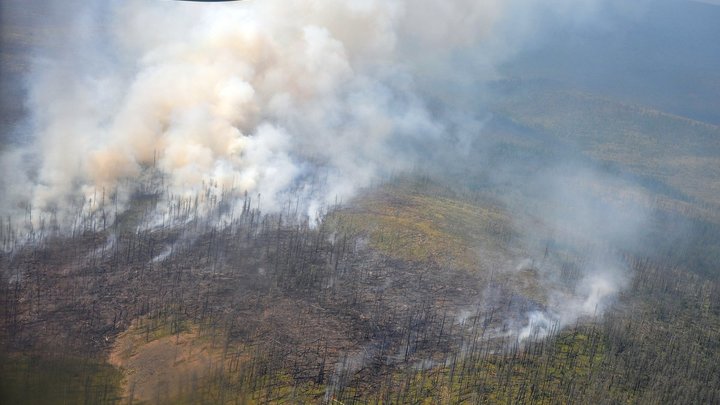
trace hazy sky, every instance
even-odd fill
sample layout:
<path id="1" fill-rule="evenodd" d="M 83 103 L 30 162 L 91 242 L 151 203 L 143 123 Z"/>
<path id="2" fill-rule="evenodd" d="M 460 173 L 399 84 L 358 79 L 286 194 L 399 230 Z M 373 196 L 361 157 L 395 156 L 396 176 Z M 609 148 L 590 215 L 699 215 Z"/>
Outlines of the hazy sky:
<path id="1" fill-rule="evenodd" d="M 720 0 L 688 0 L 691 1 L 703 3 L 715 5 L 720 5 Z"/>

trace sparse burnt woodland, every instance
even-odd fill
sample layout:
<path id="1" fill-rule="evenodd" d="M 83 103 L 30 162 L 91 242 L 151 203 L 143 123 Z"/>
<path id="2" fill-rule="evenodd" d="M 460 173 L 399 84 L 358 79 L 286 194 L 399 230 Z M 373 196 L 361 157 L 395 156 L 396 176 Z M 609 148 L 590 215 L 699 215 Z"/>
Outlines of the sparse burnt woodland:
<path id="1" fill-rule="evenodd" d="M 49 236 L 2 255 L 2 292 L 3 398 L 98 403 L 272 403 L 276 402 L 317 403 L 522 403 L 713 403 L 720 400 L 720 284 L 716 278 L 697 275 L 658 257 L 624 256 L 635 275 L 631 285 L 599 320 L 581 317 L 572 326 L 549 325 L 549 332 L 520 339 L 511 326 L 529 312 L 544 309 L 543 300 L 513 288 L 512 281 L 427 258 L 419 260 L 402 259 L 382 251 L 354 220 L 352 207 L 332 207 L 313 226 L 289 204 L 281 214 L 263 214 L 248 200 L 237 213 L 227 212 L 221 202 L 205 219 L 191 219 L 192 203 L 177 211 L 172 225 L 150 226 L 153 198 L 139 201 L 110 226 L 78 230 L 73 236 Z M 511 228 L 487 225 L 498 240 L 511 242 L 514 237 Z M 218 227 L 213 216 L 226 215 L 226 225 Z M 562 269 L 566 279 L 574 276 L 571 264 Z M 523 273 L 534 283 L 532 267 Z M 40 383 L 49 389 L 34 393 Z"/>
<path id="2" fill-rule="evenodd" d="M 720 404 L 720 51 L 720 3 L 716 0 L 623 2 L 619 0 L 495 1 L 102 1 L 0 0 L 0 404 Z"/>

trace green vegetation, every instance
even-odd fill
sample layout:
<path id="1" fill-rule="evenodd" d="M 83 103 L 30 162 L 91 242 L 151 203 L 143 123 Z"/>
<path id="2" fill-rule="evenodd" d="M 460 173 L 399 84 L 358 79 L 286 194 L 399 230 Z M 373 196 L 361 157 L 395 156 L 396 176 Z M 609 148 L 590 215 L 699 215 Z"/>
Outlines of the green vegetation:
<path id="1" fill-rule="evenodd" d="M 612 100 L 580 92 L 549 89 L 541 85 L 529 85 L 513 91 L 510 96 L 495 105 L 496 111 L 518 124 L 551 136 L 561 141 L 580 148 L 587 156 L 615 166 L 620 171 L 632 173 L 641 179 L 653 179 L 656 183 L 647 183 L 654 189 L 677 201 L 675 205 L 685 202 L 697 202 L 699 206 L 693 208 L 717 222 L 717 202 L 720 198 L 720 186 L 716 180 L 720 175 L 720 127 L 642 107 L 620 103 Z M 674 192 L 662 187 L 657 187 L 657 183 L 665 184 Z M 715 208 L 703 210 L 703 205 Z"/>
<path id="2" fill-rule="evenodd" d="M 512 225 L 507 213 L 497 206 L 474 203 L 421 180 L 403 179 L 376 191 L 339 212 L 342 221 L 354 231 L 367 234 L 372 246 L 382 252 L 399 259 L 419 262 L 428 261 L 475 271 L 480 267 L 480 257 L 482 253 L 501 255 L 508 249 L 508 243 L 513 235 Z"/>
<path id="3" fill-rule="evenodd" d="M 120 385 L 122 380 L 122 373 L 114 367 L 102 361 L 67 355 L 40 356 L 36 355 L 12 355 L 0 357 L 0 402 L 7 404 L 80 404 L 86 403 L 99 404 L 109 404 L 118 403 L 121 397 Z"/>

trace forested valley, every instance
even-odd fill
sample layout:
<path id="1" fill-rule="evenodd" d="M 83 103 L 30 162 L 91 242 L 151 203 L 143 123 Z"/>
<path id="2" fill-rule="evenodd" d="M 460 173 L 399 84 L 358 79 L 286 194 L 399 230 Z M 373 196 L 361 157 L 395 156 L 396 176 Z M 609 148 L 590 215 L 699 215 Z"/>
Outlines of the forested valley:
<path id="1" fill-rule="evenodd" d="M 407 204 L 435 204 L 415 211 L 437 219 L 414 218 L 416 225 L 428 220 L 439 230 L 466 209 L 478 211 L 491 200 L 480 192 L 457 192 L 423 177 L 397 179 L 368 193 L 367 202 L 328 207 L 316 225 L 296 213 L 292 202 L 279 214 L 263 214 L 248 197 L 240 212 L 227 213 L 223 200 L 213 202 L 213 214 L 203 219 L 191 219 L 199 201 L 177 199 L 168 225 L 151 225 L 155 194 L 137 194 L 132 208 L 104 227 L 100 217 L 78 219 L 71 235 L 58 234 L 50 225 L 38 231 L 34 243 L 8 250 L 2 257 L 3 398 L 9 403 L 30 402 L 111 403 L 140 401 L 166 403 L 455 403 L 459 402 L 532 403 L 712 403 L 718 401 L 720 304 L 718 278 L 694 272 L 670 256 L 645 257 L 627 252 L 621 255 L 635 276 L 608 311 L 600 317 L 581 317 L 570 326 L 549 325 L 549 331 L 521 338 L 513 327 L 528 312 L 543 309 L 545 297 L 535 284 L 542 282 L 533 262 L 509 272 L 486 267 L 489 263 L 468 266 L 444 260 L 448 247 L 438 246 L 447 235 L 434 235 L 432 230 L 401 228 Z M 502 218 L 485 213 L 458 220 L 473 221 L 471 240 L 479 236 L 504 245 L 516 244 L 517 234 Z M 578 281 L 580 259 L 547 245 L 542 260 L 561 262 L 560 290 Z M 435 255 L 409 257 L 398 254 L 428 242 L 438 247 Z M 367 211 L 385 221 L 379 225 L 368 226 Z M 12 224 L 4 223 L 4 243 L 11 243 Z M 219 228 L 215 220 L 224 214 L 229 222 Z"/>

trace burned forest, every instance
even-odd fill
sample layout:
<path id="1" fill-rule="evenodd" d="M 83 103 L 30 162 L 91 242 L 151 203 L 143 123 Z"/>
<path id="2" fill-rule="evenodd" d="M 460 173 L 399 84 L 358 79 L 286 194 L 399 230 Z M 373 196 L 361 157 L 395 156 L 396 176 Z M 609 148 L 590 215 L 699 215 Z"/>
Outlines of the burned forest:
<path id="1" fill-rule="evenodd" d="M 1 4 L 0 184 L 0 404 L 720 404 L 720 100 L 719 5 L 709 0 L 644 0 L 633 5 L 617 0 L 554 0 L 542 6 L 528 0 L 337 2 L 254 0 L 234 2 L 68 1 L 10 0 Z"/>
<path id="2" fill-rule="evenodd" d="M 522 337 L 513 322 L 523 322 L 522 315 L 548 307 L 531 284 L 543 282 L 531 263 L 509 275 L 472 271 L 435 258 L 408 260 L 377 244 L 358 215 L 368 208 L 361 205 L 330 206 L 315 226 L 297 214 L 292 203 L 279 213 L 264 214 L 249 201 L 220 228 L 212 220 L 226 208 L 220 200 L 206 219 L 187 219 L 195 201 L 177 201 L 176 225 L 150 227 L 153 195 L 138 195 L 129 212 L 105 228 L 81 219 L 73 235 L 48 235 L 3 255 L 3 345 L 12 356 L 4 364 L 4 393 L 12 399 L 83 401 L 106 403 L 125 401 L 208 403 L 341 402 L 345 403 L 568 402 L 599 403 L 619 401 L 713 403 L 718 397 L 718 355 L 717 326 L 720 319 L 720 285 L 715 278 L 701 277 L 664 258 L 625 253 L 623 259 L 635 274 L 632 283 L 600 320 L 588 315 L 562 328 L 559 319 Z M 397 179 L 370 197 L 376 203 L 402 208 L 393 198 L 423 196 L 477 205 L 481 195 L 459 196 L 424 179 Z M 547 247 L 545 261 L 562 260 L 563 284 L 578 279 L 578 259 Z M 514 231 L 490 220 L 480 232 L 504 244 L 514 244 Z M 431 237 L 412 233 L 401 238 L 388 229 L 380 229 L 381 237 L 397 239 Z M 109 356 L 111 364 L 132 370 L 124 377 L 105 364 Z"/>

